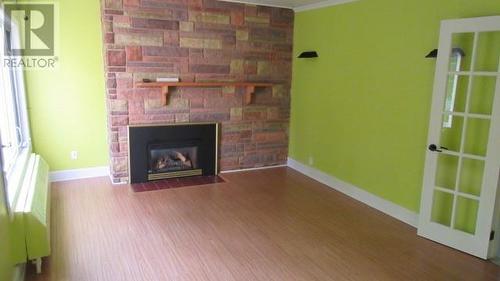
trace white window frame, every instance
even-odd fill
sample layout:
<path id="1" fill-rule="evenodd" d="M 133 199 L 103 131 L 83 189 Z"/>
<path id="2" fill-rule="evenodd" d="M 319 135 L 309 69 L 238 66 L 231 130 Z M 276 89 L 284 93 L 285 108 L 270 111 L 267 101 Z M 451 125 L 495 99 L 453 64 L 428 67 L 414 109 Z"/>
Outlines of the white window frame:
<path id="1" fill-rule="evenodd" d="M 14 89 L 15 93 L 15 103 L 17 114 L 16 126 L 16 131 L 19 135 L 19 142 L 13 145 L 17 146 L 16 152 L 11 158 L 11 163 L 7 167 L 7 163 L 1 163 L 6 166 L 3 168 L 3 179 L 5 186 L 9 208 L 13 206 L 17 199 L 20 186 L 21 186 L 29 157 L 32 151 L 31 139 L 30 135 L 26 96 L 24 82 L 23 68 L 18 67 L 8 68 L 4 67 L 4 60 L 9 57 L 5 52 L 5 30 L 10 27 L 11 41 L 11 47 L 19 48 L 20 44 L 19 31 L 18 25 L 5 14 L 3 7 L 0 7 L 0 36 L 4 37 L 0 41 L 0 58 L 2 64 L 0 74 L 0 85 L 4 85 L 0 89 L 0 94 L 6 94 Z M 14 83 L 9 90 L 5 83 L 1 83 L 7 79 Z M 4 24 L 9 21 L 9 27 Z M 0 134 L 0 141 L 2 136 Z"/>

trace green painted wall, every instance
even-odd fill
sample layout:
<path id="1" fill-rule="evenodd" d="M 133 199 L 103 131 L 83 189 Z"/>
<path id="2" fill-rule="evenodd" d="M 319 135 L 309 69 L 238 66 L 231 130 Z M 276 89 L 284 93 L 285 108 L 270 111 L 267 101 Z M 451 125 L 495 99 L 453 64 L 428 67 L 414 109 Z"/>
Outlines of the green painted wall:
<path id="1" fill-rule="evenodd" d="M 12 224 L 10 220 L 6 205 L 3 199 L 4 197 L 4 190 L 2 181 L 0 181 L 0 250 L 1 248 L 0 257 L 0 280 L 12 280 L 12 276 L 14 267 L 10 257 L 11 255 L 10 242 L 10 234 L 9 232 L 12 228 Z"/>
<path id="2" fill-rule="evenodd" d="M 319 52 L 321 58 L 309 60 L 295 59 L 292 87 L 292 111 L 289 156 L 307 165 L 310 155 L 314 158 L 314 167 L 413 211 L 418 212 L 420 201 L 428 125 L 435 65 L 435 60 L 423 58 L 427 53 L 438 46 L 440 20 L 446 19 L 495 15 L 500 15 L 500 2 L 496 0 L 417 0 L 402 1 L 394 0 L 362 0 L 357 2 L 316 10 L 297 13 L 295 19 L 294 49 L 296 54 L 305 50 L 313 49 Z"/>
<path id="3" fill-rule="evenodd" d="M 99 0 L 59 0 L 59 12 L 60 30 L 55 34 L 59 39 L 59 68 L 52 71 L 43 70 L 26 72 L 26 81 L 34 151 L 42 156 L 49 164 L 52 170 L 61 170 L 100 166 L 105 166 L 108 162 L 105 97 Z M 70 152 L 74 150 L 78 151 L 79 155 L 77 160 L 71 160 Z"/>

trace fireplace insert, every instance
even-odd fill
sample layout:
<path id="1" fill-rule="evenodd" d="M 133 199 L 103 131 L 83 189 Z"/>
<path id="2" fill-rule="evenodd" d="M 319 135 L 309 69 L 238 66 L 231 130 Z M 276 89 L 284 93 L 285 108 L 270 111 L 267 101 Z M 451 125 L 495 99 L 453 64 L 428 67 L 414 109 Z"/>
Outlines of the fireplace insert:
<path id="1" fill-rule="evenodd" d="M 148 180 L 162 179 L 183 176 L 202 175 L 202 169 L 199 169 L 198 160 L 198 146 L 201 141 L 192 141 L 194 142 L 175 143 L 177 144 L 167 143 L 157 143 L 148 145 L 149 157 L 149 161 Z"/>
<path id="2" fill-rule="evenodd" d="M 191 124 L 158 125 L 145 126 L 143 125 L 129 126 L 129 151 L 130 183 L 137 183 L 170 178 L 205 175 L 217 175 L 218 165 L 218 124 L 214 123 L 209 123 Z"/>

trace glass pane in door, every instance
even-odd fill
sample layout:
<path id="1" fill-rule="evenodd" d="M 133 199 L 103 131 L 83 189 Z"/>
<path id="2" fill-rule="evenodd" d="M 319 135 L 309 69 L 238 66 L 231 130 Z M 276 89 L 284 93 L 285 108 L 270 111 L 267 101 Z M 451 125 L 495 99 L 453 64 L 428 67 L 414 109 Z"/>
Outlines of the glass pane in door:
<path id="1" fill-rule="evenodd" d="M 441 136 L 440 145 L 445 148 L 449 150 L 457 152 L 460 151 L 461 139 L 463 127 L 463 122 L 464 118 L 460 116 L 454 116 L 450 114 L 443 114 L 443 125 L 441 131 Z"/>
<path id="2" fill-rule="evenodd" d="M 480 196 L 484 170 L 484 160 L 479 160 L 467 158 L 462 158 L 462 162 L 460 176 L 459 185 L 458 189 L 460 192 L 476 196 Z"/>
<path id="3" fill-rule="evenodd" d="M 451 226 L 451 221 L 454 197 L 453 194 L 448 193 L 437 190 L 434 191 L 431 218 L 432 221 L 446 226 Z"/>
<path id="4" fill-rule="evenodd" d="M 449 66 L 449 71 L 463 71 L 467 71 L 471 70 L 471 62 L 474 40 L 474 33 L 454 33 L 452 36 L 452 45 L 451 56 L 452 58 L 459 53 L 461 56 L 460 64 L 458 70 L 457 70 L 457 66 L 451 58 Z"/>
<path id="5" fill-rule="evenodd" d="M 465 137 L 464 153 L 481 156 L 485 156 L 487 151 L 487 147 L 489 135 L 490 123 L 490 119 L 468 118 L 467 123 L 467 129 Z"/>
<path id="6" fill-rule="evenodd" d="M 439 154 L 438 156 L 436 176 L 435 179 L 435 186 L 443 188 L 453 190 L 455 190 L 456 180 L 457 176 L 458 162 L 459 158 L 455 156 L 451 155 L 443 154 Z"/>
<path id="7" fill-rule="evenodd" d="M 498 71 L 499 67 L 500 51 L 500 32 L 483 32 L 479 33 L 477 49 L 476 60 L 474 71 L 487 71 L 494 72 Z"/>
<path id="8" fill-rule="evenodd" d="M 455 213 L 454 229 L 462 231 L 471 234 L 475 234 L 478 210 L 479 206 L 479 202 L 476 200 L 459 196 L 457 198 Z"/>
<path id="9" fill-rule="evenodd" d="M 473 80 L 470 99 L 469 104 L 469 113 L 488 115 L 491 115 L 492 112 L 493 100 L 495 92 L 496 81 L 496 77 L 486 76 L 474 76 Z"/>
<path id="10" fill-rule="evenodd" d="M 468 76 L 453 74 L 449 74 L 448 76 L 444 108 L 443 111 L 448 112 L 458 112 L 462 113 L 465 112 L 466 95 L 468 87 L 469 80 Z"/>

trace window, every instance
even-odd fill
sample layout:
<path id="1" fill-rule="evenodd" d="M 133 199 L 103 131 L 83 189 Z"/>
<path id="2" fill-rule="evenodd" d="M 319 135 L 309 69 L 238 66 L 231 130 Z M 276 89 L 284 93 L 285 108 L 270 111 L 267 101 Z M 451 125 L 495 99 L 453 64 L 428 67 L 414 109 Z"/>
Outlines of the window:
<path id="1" fill-rule="evenodd" d="M 13 47 L 18 48 L 20 40 L 17 25 L 11 22 L 6 17 L 3 10 L 1 10 L 0 31 L 4 38 L 0 43 L 0 56 L 2 65 L 0 73 L 0 131 L 1 159 L 9 202 L 13 202 L 17 194 L 17 190 L 21 182 L 22 175 L 26 162 L 31 151 L 31 143 L 28 124 L 24 86 L 23 70 L 5 63 L 5 59 L 14 55 L 12 52 Z"/>
<path id="2" fill-rule="evenodd" d="M 455 73 L 454 75 L 450 75 L 448 79 L 447 90 L 445 104 L 445 112 L 453 112 L 457 90 L 459 75 Z M 459 72 L 461 69 L 461 64 L 463 56 L 465 55 L 462 49 L 457 48 L 453 48 L 452 53 L 450 60 L 450 70 L 452 71 Z M 451 128 L 452 124 L 453 116 L 450 114 L 444 116 L 443 127 L 446 128 Z"/>

